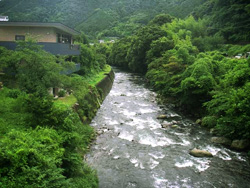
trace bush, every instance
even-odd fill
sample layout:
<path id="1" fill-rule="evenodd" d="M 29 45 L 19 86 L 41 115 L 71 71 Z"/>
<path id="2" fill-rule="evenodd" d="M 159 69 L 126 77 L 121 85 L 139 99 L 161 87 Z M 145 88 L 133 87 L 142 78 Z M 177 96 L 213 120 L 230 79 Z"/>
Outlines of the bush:
<path id="1" fill-rule="evenodd" d="M 202 121 L 202 125 L 206 127 L 211 128 L 215 127 L 217 122 L 217 118 L 214 116 L 207 116 L 203 118 Z"/>
<path id="2" fill-rule="evenodd" d="M 250 139 L 250 106 L 249 108 L 250 100 L 250 67 L 249 69 L 250 60 L 238 61 L 236 65 L 232 64 L 232 69 L 227 72 L 224 77 L 220 82 L 220 86 L 217 90 L 212 92 L 212 100 L 204 104 L 205 105 L 210 115 L 217 117 L 216 128 L 222 135 L 233 138 L 241 138 Z M 230 63 L 230 61 L 227 62 Z"/>
<path id="3" fill-rule="evenodd" d="M 66 91 L 62 89 L 58 92 L 58 96 L 61 97 L 65 97 L 66 95 Z"/>
<path id="4" fill-rule="evenodd" d="M 13 90 L 9 90 L 7 96 L 11 98 L 18 98 L 18 95 L 19 97 L 22 93 L 20 90 L 16 89 L 11 89 Z"/>
<path id="5" fill-rule="evenodd" d="M 48 95 L 44 97 L 40 97 L 39 95 L 35 94 L 31 94 L 30 93 L 29 98 L 26 99 L 24 108 L 26 111 L 26 112 L 31 114 L 31 115 L 30 119 L 27 119 L 27 122 L 34 128 L 39 125 L 42 126 L 46 126 L 51 125 L 51 117 L 52 111 L 53 101 L 52 97 Z"/>
<path id="6" fill-rule="evenodd" d="M 54 130 L 45 128 L 38 128 L 34 130 L 29 130 L 24 132 L 13 130 L 11 131 L 0 140 L 0 177 L 1 187 L 11 187 L 20 188 L 25 187 L 29 188 L 36 187 L 41 187 L 56 188 L 67 187 L 68 183 L 69 183 L 63 175 L 63 169 L 60 167 L 62 163 L 61 159 L 64 153 L 64 150 L 61 146 L 62 141 L 60 136 Z"/>

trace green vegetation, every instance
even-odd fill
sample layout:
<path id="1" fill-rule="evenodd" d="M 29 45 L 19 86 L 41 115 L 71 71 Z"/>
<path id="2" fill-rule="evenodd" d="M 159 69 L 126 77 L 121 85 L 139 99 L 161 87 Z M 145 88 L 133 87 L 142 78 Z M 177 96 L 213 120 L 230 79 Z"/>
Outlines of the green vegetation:
<path id="1" fill-rule="evenodd" d="M 71 27 L 84 32 L 93 39 L 97 38 L 103 38 L 108 36 L 119 37 L 129 36 L 135 34 L 137 30 L 149 23 L 156 15 L 163 14 L 168 14 L 183 19 L 191 14 L 197 19 L 206 19 L 209 23 L 206 28 L 208 33 L 213 35 L 218 32 L 228 41 L 236 43 L 249 41 L 250 6 L 248 1 L 244 0 L 232 0 L 228 1 L 222 0 L 137 0 L 136 2 L 133 0 L 107 0 L 103 1 L 99 0 L 56 0 L 50 1 L 46 0 L 34 1 L 30 2 L 29 0 L 2 0 L 0 3 L 0 15 L 8 15 L 11 21 L 27 21 L 50 22 L 61 22 Z"/>
<path id="2" fill-rule="evenodd" d="M 91 47 L 83 43 L 80 57 L 73 57 L 73 60 L 82 64 L 81 69 L 78 74 L 66 75 L 61 73 L 73 66 L 74 62 L 70 62 L 66 61 L 67 57 L 56 57 L 44 51 L 31 40 L 18 43 L 17 51 L 10 51 L 0 47 L 0 56 L 1 68 L 7 71 L 2 78 L 4 84 L 4 88 L 0 90 L 0 147 L 0 187 L 61 187 L 70 187 L 89 188 L 98 187 L 98 182 L 96 172 L 91 169 L 83 161 L 83 157 L 88 150 L 89 144 L 95 136 L 94 129 L 85 123 L 93 117 L 99 105 L 98 100 L 99 95 L 95 86 L 99 79 L 103 78 L 105 73 L 110 71 L 110 66 L 106 65 L 105 55 L 106 51 L 100 50 L 104 47 Z M 63 97 L 56 100 L 49 94 L 48 90 L 53 87 L 61 88 L 58 94 Z M 91 80 L 91 84 L 87 83 Z"/>
<path id="3" fill-rule="evenodd" d="M 0 91 L 1 106 L 0 127 L 1 136 L 0 140 L 1 150 L 0 155 L 1 175 L 0 179 L 1 187 L 97 187 L 97 178 L 95 172 L 91 170 L 87 165 L 82 163 L 82 156 L 87 152 L 87 147 L 94 136 L 93 129 L 89 126 L 82 124 L 77 113 L 67 106 L 63 105 L 55 105 L 50 98 L 42 98 L 27 94 L 18 90 L 13 90 L 5 88 Z M 13 96 L 13 91 L 20 94 Z"/>
<path id="4" fill-rule="evenodd" d="M 87 0 L 84 1 L 80 0 L 55 0 L 51 1 L 45 0 L 34 1 L 30 2 L 29 0 L 2 0 L 0 3 L 0 15 L 8 15 L 11 21 L 28 21 L 51 22 L 61 22 L 71 27 L 81 31 L 94 38 L 97 37 L 114 36 L 119 37 L 131 35 L 138 29 L 146 24 L 156 15 L 162 13 L 168 13 L 174 16 L 183 18 L 191 13 L 195 7 L 202 4 L 207 0 L 137 0 L 136 2 L 133 0 Z"/>
<path id="5" fill-rule="evenodd" d="M 246 52 L 250 51 L 249 45 L 224 45 L 224 42 L 228 42 L 232 40 L 227 38 L 221 30 L 212 34 L 207 28 L 211 24 L 209 19 L 196 19 L 192 16 L 182 19 L 174 18 L 168 15 L 161 15 L 156 17 L 146 26 L 138 30 L 136 34 L 122 39 L 115 43 L 112 48 L 108 61 L 109 64 L 119 66 L 135 72 L 139 72 L 144 74 L 152 87 L 160 94 L 161 98 L 169 99 L 185 112 L 197 117 L 203 117 L 203 125 L 211 128 L 215 128 L 217 133 L 230 138 L 241 139 L 250 139 L 250 121 L 249 94 L 250 90 L 249 86 L 250 82 L 249 67 L 250 60 L 246 58 Z M 237 59 L 233 57 L 240 53 L 243 55 L 242 59 Z"/>
<path id="6" fill-rule="evenodd" d="M 185 112 L 191 113 L 196 117 L 202 117 L 202 125 L 213 129 L 220 135 L 235 139 L 250 139 L 250 60 L 245 52 L 250 52 L 249 38 L 250 20 L 250 4 L 243 0 L 136 0 L 104 0 L 56 0 L 52 1 L 44 0 L 37 1 L 19 0 L 1 0 L 0 5 L 0 15 L 9 15 L 10 21 L 24 21 L 61 22 L 83 32 L 75 39 L 81 46 L 81 56 L 71 58 L 73 62 L 67 61 L 68 57 L 56 57 L 44 51 L 31 40 L 19 43 L 16 51 L 10 51 L 0 47 L 0 70 L 5 70 L 6 75 L 0 75 L 4 85 L 0 92 L 0 187 L 67 187 L 87 188 L 98 187 L 96 172 L 90 169 L 83 161 L 83 157 L 88 150 L 88 146 L 95 135 L 93 129 L 85 123 L 93 118 L 98 107 L 100 95 L 95 86 L 111 68 L 106 63 L 144 74 L 149 83 L 159 94 L 161 98 L 169 100 Z M 89 41 L 86 35 L 90 36 L 94 39 L 117 37 L 122 39 L 113 44 L 89 46 Z M 75 61 L 81 64 L 81 70 L 75 74 L 69 75 L 61 74 L 73 66 Z M 63 88 L 58 94 L 63 97 L 55 100 L 48 93 L 48 89 L 53 88 Z M 244 58 L 238 59 L 233 57 L 238 54 L 242 54 Z"/>
<path id="7" fill-rule="evenodd" d="M 72 95 L 66 96 L 62 98 L 57 99 L 54 103 L 57 104 L 63 104 L 69 106 L 67 107 L 72 107 L 77 101 L 77 100 L 74 95 L 70 94 Z"/>
<path id="8" fill-rule="evenodd" d="M 219 32 L 226 40 L 230 42 L 237 43 L 241 42 L 242 43 L 249 42 L 249 38 L 250 36 L 249 32 L 250 24 L 250 5 L 248 1 L 242 0 L 232 0 L 228 1 L 220 0 L 208 0 L 202 5 L 204 6 L 197 7 L 193 14 L 197 18 L 204 18 L 208 19 L 209 23 L 208 31 L 212 34 Z"/>
<path id="9" fill-rule="evenodd" d="M 91 86 L 94 86 L 99 82 L 107 75 L 104 74 L 107 74 L 111 71 L 111 67 L 107 65 L 106 65 L 104 69 L 102 69 L 104 70 L 100 72 L 94 76 L 88 77 L 87 76 L 86 80 Z"/>

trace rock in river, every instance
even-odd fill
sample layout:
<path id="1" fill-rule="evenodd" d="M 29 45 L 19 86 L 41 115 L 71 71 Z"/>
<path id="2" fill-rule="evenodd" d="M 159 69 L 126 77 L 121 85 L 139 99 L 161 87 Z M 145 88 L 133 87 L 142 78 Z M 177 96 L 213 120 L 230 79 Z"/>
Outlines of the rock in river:
<path id="1" fill-rule="evenodd" d="M 156 118 L 159 119 L 167 119 L 167 115 L 160 115 Z"/>
<path id="2" fill-rule="evenodd" d="M 165 123 L 161 124 L 162 128 L 167 128 L 171 127 L 172 123 L 166 122 L 168 123 Z"/>
<path id="3" fill-rule="evenodd" d="M 230 146 L 232 142 L 232 141 L 224 137 L 212 137 L 211 140 L 211 142 L 218 144 L 227 145 L 225 146 Z"/>
<path id="4" fill-rule="evenodd" d="M 201 119 L 197 119 L 195 123 L 201 125 L 202 124 L 202 120 Z"/>
<path id="5" fill-rule="evenodd" d="M 200 150 L 195 148 L 195 149 L 192 150 L 188 153 L 191 155 L 195 157 L 213 157 L 212 153 L 209 152 L 204 150 Z"/>
<path id="6" fill-rule="evenodd" d="M 234 140 L 231 145 L 231 148 L 238 150 L 243 150 L 247 149 L 250 145 L 250 141 L 248 140 Z"/>

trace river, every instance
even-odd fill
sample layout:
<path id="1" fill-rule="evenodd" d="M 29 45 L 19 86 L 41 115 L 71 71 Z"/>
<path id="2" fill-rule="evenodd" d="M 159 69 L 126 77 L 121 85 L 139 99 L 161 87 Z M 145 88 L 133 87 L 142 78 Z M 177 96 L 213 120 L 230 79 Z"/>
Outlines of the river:
<path id="1" fill-rule="evenodd" d="M 145 86 L 143 78 L 135 74 L 115 70 L 116 77 L 111 91 L 104 101 L 96 116 L 93 120 L 91 124 L 97 131 L 100 134 L 92 146 L 86 158 L 89 165 L 93 168 L 97 170 L 99 179 L 99 188 L 106 188 L 176 188 L 180 187 L 183 188 L 195 187 L 208 188 L 212 187 L 221 188 L 233 187 L 238 188 L 250 188 L 250 166 L 245 153 L 239 153 L 228 149 L 222 146 L 210 143 L 211 136 L 208 131 L 188 119 L 165 107 L 158 105 L 156 101 L 156 94 Z M 189 154 L 189 149 L 197 148 L 207 150 L 215 156 L 211 158 L 195 158 Z M 160 120 L 156 118 L 161 114 L 166 114 L 169 118 L 166 120 Z M 167 128 L 162 128 L 162 123 L 174 125 Z"/>

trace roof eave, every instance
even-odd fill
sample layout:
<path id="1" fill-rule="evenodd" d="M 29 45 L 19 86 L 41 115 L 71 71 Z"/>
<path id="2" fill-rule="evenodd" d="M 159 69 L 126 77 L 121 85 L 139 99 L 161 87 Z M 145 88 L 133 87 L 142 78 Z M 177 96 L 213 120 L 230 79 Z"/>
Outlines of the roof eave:
<path id="1" fill-rule="evenodd" d="M 0 22 L 0 26 L 16 26 L 33 27 L 53 27 L 63 31 L 72 35 L 78 35 L 81 33 L 61 23 L 55 22 L 56 23 L 47 22 L 49 23 L 33 22 Z"/>

